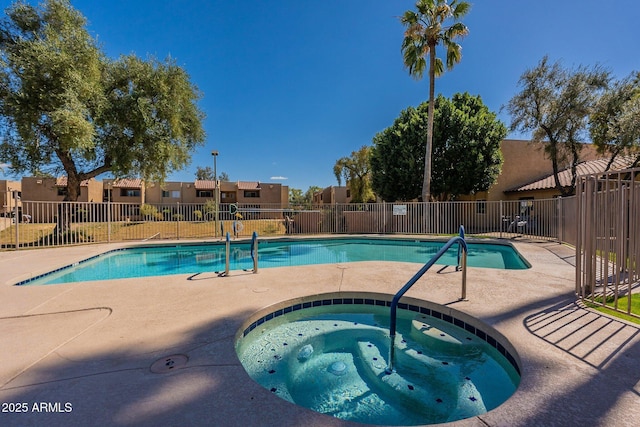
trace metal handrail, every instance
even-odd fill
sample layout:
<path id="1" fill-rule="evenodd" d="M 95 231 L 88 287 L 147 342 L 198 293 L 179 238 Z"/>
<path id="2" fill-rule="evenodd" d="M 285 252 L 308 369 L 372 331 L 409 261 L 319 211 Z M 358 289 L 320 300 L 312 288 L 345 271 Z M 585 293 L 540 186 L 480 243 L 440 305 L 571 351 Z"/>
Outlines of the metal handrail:
<path id="1" fill-rule="evenodd" d="M 254 231 L 252 235 L 251 247 L 250 252 L 253 263 L 253 272 L 254 274 L 258 272 L 258 235 L 256 231 Z"/>
<path id="2" fill-rule="evenodd" d="M 468 249 L 467 244 L 464 238 L 464 228 L 460 225 L 460 235 L 452 238 L 407 282 L 393 297 L 390 308 L 390 341 L 389 360 L 386 373 L 390 374 L 394 372 L 395 344 L 397 313 L 397 306 L 400 299 L 435 263 L 451 247 L 457 243 L 462 250 L 461 264 L 462 276 L 462 295 L 461 300 L 466 299 L 466 279 L 467 257 Z"/>

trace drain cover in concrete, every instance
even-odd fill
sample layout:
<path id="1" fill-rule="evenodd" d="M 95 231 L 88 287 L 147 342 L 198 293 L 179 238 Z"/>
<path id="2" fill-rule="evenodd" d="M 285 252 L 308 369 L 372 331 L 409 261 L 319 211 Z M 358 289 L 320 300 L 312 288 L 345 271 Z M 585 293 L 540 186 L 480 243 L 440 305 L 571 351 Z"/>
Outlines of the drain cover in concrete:
<path id="1" fill-rule="evenodd" d="M 188 356 L 181 354 L 177 354 L 164 357 L 158 360 L 152 364 L 150 368 L 151 372 L 160 374 L 163 373 L 167 373 L 185 367 L 188 361 Z"/>

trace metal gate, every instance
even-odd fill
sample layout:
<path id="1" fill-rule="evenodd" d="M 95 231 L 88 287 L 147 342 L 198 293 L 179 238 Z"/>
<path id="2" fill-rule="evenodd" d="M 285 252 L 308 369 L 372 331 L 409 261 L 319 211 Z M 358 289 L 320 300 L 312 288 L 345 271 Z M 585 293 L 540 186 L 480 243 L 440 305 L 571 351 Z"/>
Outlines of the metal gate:
<path id="1" fill-rule="evenodd" d="M 576 293 L 583 299 L 595 304 L 606 305 L 615 310 L 631 315 L 631 294 L 640 290 L 640 169 L 633 169 L 580 176 L 577 185 L 578 204 L 577 208 L 578 230 L 576 250 Z"/>

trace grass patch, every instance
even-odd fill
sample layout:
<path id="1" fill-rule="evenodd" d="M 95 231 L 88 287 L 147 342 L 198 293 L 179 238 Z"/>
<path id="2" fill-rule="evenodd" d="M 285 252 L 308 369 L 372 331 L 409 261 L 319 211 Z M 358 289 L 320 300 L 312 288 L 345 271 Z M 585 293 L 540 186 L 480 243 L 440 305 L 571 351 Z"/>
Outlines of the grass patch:
<path id="1" fill-rule="evenodd" d="M 168 239 L 212 239 L 216 234 L 216 226 L 214 221 L 172 221 L 138 222 L 113 222 L 109 225 L 105 222 L 99 222 L 73 223 L 68 237 L 63 241 L 68 244 L 92 242 L 96 243 L 113 242 L 148 239 L 152 237 L 157 240 Z M 18 240 L 21 247 L 31 247 L 48 246 L 53 244 L 55 223 L 20 223 Z M 250 237 L 254 231 L 260 236 L 284 235 L 286 231 L 282 220 L 274 219 L 242 220 L 243 230 L 238 233 L 238 237 L 246 238 Z M 0 232 L 0 246 L 7 248 L 15 247 L 16 235 L 15 224 Z M 221 237 L 220 225 L 223 224 L 225 236 L 228 231 L 233 238 L 233 221 L 226 220 L 217 222 L 217 236 Z"/>
<path id="2" fill-rule="evenodd" d="M 613 296 L 607 296 L 604 307 L 602 304 L 603 299 L 602 296 L 595 297 L 595 302 L 586 300 L 584 301 L 587 306 L 595 309 L 608 315 L 624 319 L 633 323 L 640 324 L 640 317 L 635 317 L 640 315 L 640 294 L 631 294 L 631 313 L 636 316 L 633 316 L 614 310 L 614 300 Z M 627 305 L 629 300 L 629 296 L 623 296 L 618 298 L 618 308 L 626 310 Z"/>

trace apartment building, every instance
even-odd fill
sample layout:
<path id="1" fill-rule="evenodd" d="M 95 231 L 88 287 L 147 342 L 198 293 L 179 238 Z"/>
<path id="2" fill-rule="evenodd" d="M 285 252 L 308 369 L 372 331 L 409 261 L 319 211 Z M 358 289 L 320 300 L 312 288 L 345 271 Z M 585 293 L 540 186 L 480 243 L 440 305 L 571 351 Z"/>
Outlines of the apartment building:
<path id="1" fill-rule="evenodd" d="M 58 202 L 63 201 L 67 193 L 67 177 L 52 178 L 34 177 L 24 177 L 21 182 L 23 192 L 22 197 L 22 201 Z M 78 200 L 80 202 L 100 202 L 102 198 L 102 182 L 92 179 L 81 181 L 80 194 Z"/>
<path id="2" fill-rule="evenodd" d="M 313 205 L 330 204 L 351 203 L 351 196 L 349 188 L 345 186 L 329 186 L 320 191 L 314 193 L 313 198 Z"/>
<path id="3" fill-rule="evenodd" d="M 22 190 L 21 182 L 5 180 L 0 180 L 0 216 L 8 216 L 15 212 L 16 203 L 20 211 L 21 208 L 21 188 Z"/>
<path id="4" fill-rule="evenodd" d="M 125 217 L 133 220 L 139 217 L 139 207 L 143 204 L 155 205 L 161 213 L 164 210 L 174 212 L 179 205 L 197 205 L 216 200 L 216 182 L 211 180 L 197 180 L 193 182 L 184 182 L 146 183 L 138 177 L 134 179 L 107 179 L 103 181 L 87 180 L 81 183 L 81 194 L 77 202 L 107 202 L 121 206 L 112 213 L 116 218 Z M 282 209 L 288 205 L 288 186 L 275 183 L 263 183 L 256 181 L 238 181 L 234 182 L 220 182 L 220 205 L 235 203 L 249 204 L 257 208 L 266 205 L 273 208 Z M 66 194 L 66 177 L 48 178 L 26 177 L 22 179 L 22 186 L 26 191 L 22 199 L 31 202 L 61 202 Z"/>
<path id="5" fill-rule="evenodd" d="M 523 197 L 536 199 L 545 198 L 550 198 L 560 195 L 559 191 L 532 192 L 525 194 L 517 194 L 511 190 L 548 177 L 553 175 L 552 163 L 544 151 L 544 146 L 529 141 L 508 139 L 501 142 L 501 150 L 504 160 L 501 172 L 497 180 L 489 190 L 464 199 L 482 199 L 490 201 L 507 200 L 517 200 Z M 580 154 L 581 161 L 589 161 L 604 157 L 598 153 L 595 146 L 591 144 L 584 144 Z M 562 170 L 567 165 L 561 165 Z"/>

